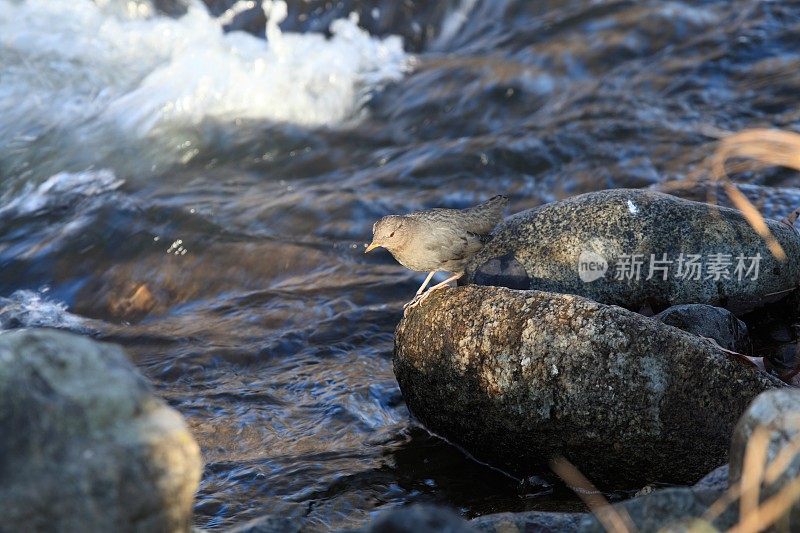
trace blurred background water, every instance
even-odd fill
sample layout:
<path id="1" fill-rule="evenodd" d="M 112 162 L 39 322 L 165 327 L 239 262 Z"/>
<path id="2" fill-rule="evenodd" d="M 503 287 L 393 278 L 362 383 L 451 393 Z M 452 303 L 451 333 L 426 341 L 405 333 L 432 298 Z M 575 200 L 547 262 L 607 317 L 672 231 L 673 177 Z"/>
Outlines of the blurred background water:
<path id="1" fill-rule="evenodd" d="M 729 130 L 760 126 L 796 129 L 800 126 L 800 3 L 753 0 L 679 2 L 458 0 L 434 2 L 292 0 L 287 3 L 178 0 L 0 0 L 0 328 L 53 325 L 122 344 L 164 397 L 186 417 L 203 450 L 206 466 L 196 508 L 196 526 L 221 529 L 265 514 L 306 517 L 311 528 L 355 527 L 380 510 L 417 501 L 446 503 L 467 516 L 528 509 L 574 509 L 577 505 L 567 490 L 543 477 L 521 482 L 475 462 L 413 424 L 390 369 L 393 330 L 422 276 L 404 270 L 385 253 L 362 255 L 375 218 L 432 206 L 465 207 L 501 192 L 512 197 L 512 212 L 575 194 L 614 187 L 644 187 L 687 176 L 710 152 L 709 128 Z M 775 170 L 742 177 L 767 186 L 798 186 L 791 173 Z"/>

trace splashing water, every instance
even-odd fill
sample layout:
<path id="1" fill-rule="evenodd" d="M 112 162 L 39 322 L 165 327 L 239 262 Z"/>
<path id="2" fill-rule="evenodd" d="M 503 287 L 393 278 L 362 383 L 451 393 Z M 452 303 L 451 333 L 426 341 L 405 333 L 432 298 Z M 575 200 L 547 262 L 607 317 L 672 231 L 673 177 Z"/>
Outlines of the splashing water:
<path id="1" fill-rule="evenodd" d="M 24 191 L 8 201 L 0 207 L 0 217 L 12 215 L 17 216 L 30 215 L 40 211 L 73 204 L 83 199 L 111 192 L 116 190 L 125 182 L 116 177 L 112 171 L 105 170 L 74 173 L 62 172 L 50 177 L 34 188 L 30 183 L 26 184 Z"/>
<path id="2" fill-rule="evenodd" d="M 17 290 L 7 298 L 0 297 L 0 331 L 8 329 L 23 327 L 48 327 L 72 330 L 79 333 L 84 333 L 88 330 L 84 326 L 82 318 L 67 311 L 67 307 L 64 303 L 50 300 L 45 297 L 41 293 L 28 290 Z"/>
<path id="3" fill-rule="evenodd" d="M 4 74 L 0 90 L 0 172 L 6 176 L 43 177 L 65 170 L 79 171 L 92 166 L 109 166 L 124 174 L 151 173 L 170 164 L 187 162 L 207 144 L 199 124 L 213 120 L 234 129 L 243 118 L 313 126 L 336 126 L 357 118 L 362 104 L 381 85 L 400 78 L 410 65 L 399 38 L 375 39 L 357 26 L 357 20 L 337 20 L 330 27 L 332 35 L 282 33 L 277 25 L 287 13 L 284 2 L 266 3 L 268 42 L 241 32 L 224 34 L 220 24 L 195 0 L 190 3 L 186 15 L 177 19 L 153 16 L 147 4 L 107 2 L 97 4 L 87 0 L 31 0 L 22 3 L 0 0 L 0 70 Z"/>

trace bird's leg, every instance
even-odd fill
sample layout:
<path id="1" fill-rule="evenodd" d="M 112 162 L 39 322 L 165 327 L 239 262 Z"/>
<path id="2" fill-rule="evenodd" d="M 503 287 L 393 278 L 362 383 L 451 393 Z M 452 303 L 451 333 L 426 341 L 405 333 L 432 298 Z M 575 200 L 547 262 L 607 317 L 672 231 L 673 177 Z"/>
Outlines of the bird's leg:
<path id="1" fill-rule="evenodd" d="M 455 281 L 461 278 L 465 274 L 462 272 L 454 275 L 440 283 L 430 288 L 425 294 L 429 294 L 434 291 L 438 289 L 448 285 L 450 282 Z"/>
<path id="2" fill-rule="evenodd" d="M 404 309 L 411 308 L 419 304 L 423 301 L 434 291 L 441 288 L 446 286 L 452 281 L 457 280 L 462 277 L 464 272 L 455 274 L 441 283 L 435 285 L 429 289 L 421 295 L 417 295 L 412 301 L 404 305 Z"/>
<path id="3" fill-rule="evenodd" d="M 429 273 L 423 283 L 419 288 L 416 293 L 414 298 L 409 302 L 404 305 L 404 309 L 412 305 L 419 299 L 425 288 L 436 273 L 438 271 L 434 270 Z"/>
<path id="4" fill-rule="evenodd" d="M 427 276 L 425 280 L 419 288 L 416 293 L 416 296 L 419 296 L 423 292 L 425 288 L 429 283 L 437 271 L 435 270 L 430 272 Z"/>

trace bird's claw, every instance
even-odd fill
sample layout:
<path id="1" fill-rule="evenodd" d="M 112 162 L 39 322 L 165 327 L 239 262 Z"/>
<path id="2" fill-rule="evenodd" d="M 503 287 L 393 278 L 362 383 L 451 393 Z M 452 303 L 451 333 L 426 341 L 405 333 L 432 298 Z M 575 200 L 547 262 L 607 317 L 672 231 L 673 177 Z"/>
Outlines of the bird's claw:
<path id="1" fill-rule="evenodd" d="M 422 294 L 418 294 L 410 301 L 406 303 L 403 305 L 403 309 L 406 310 L 414 307 L 419 304 L 422 300 L 423 299 Z"/>

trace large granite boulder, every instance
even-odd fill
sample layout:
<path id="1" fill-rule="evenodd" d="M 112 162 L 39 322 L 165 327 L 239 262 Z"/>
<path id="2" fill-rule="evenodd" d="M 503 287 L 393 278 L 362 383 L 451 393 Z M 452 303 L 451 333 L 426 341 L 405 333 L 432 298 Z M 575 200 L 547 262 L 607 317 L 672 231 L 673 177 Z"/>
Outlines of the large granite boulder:
<path id="1" fill-rule="evenodd" d="M 727 308 L 737 314 L 745 313 L 759 306 L 785 297 L 800 283 L 800 234 L 787 224 L 771 220 L 766 222 L 788 257 L 785 261 L 777 259 L 739 211 L 686 200 L 654 191 L 616 189 L 585 194 L 518 213 L 499 225 L 492 240 L 467 266 L 466 281 L 471 283 L 576 294 L 604 303 L 620 305 L 635 310 L 649 307 L 657 312 L 672 305 L 687 303 L 704 303 Z"/>
<path id="2" fill-rule="evenodd" d="M 153 390 L 118 347 L 71 334 L 49 330 L 19 330 L 0 333 L 0 505 L 3 531 L 77 531 L 88 532 L 127 531 L 189 531 L 192 502 L 202 471 L 199 449 L 181 416 L 154 395 Z"/>
<path id="3" fill-rule="evenodd" d="M 396 376 L 409 408 L 424 425 L 486 462 L 524 474 L 556 455 L 564 455 L 595 483 L 605 487 L 640 487 L 651 481 L 691 483 L 726 461 L 733 427 L 751 400 L 763 391 L 784 385 L 779 380 L 735 359 L 711 342 L 630 311 L 572 295 L 476 286 L 434 292 L 424 303 L 409 310 L 397 328 L 393 363 Z"/>

